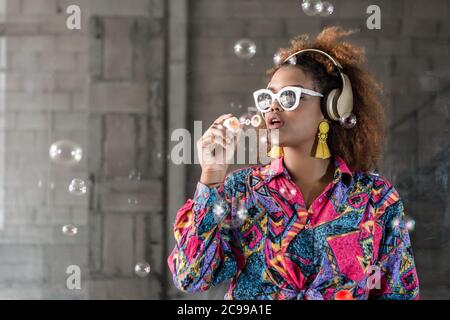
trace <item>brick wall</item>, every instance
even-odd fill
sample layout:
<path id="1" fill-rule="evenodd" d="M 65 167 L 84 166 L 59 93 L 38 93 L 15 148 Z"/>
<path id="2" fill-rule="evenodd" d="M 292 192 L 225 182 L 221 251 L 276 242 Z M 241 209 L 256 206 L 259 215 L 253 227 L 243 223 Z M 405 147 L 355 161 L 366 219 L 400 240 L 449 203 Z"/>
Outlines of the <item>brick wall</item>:
<path id="1" fill-rule="evenodd" d="M 162 129 L 163 119 L 160 96 L 165 76 L 162 72 L 164 31 L 163 1 L 149 0 L 118 1 L 114 0 L 77 1 L 51 0 L 7 0 L 5 20 L 0 23 L 6 45 L 5 88 L 1 88 L 5 101 L 2 112 L 4 145 L 1 154 L 4 159 L 4 175 L 1 184 L 5 191 L 2 215 L 4 225 L 0 232 L 0 298 L 102 299 L 107 298 L 157 299 L 161 297 L 164 261 L 162 232 L 162 162 L 160 154 L 163 141 Z M 73 166 L 63 166 L 52 163 L 48 155 L 50 144 L 61 139 L 70 139 L 82 146 L 84 155 L 81 162 Z M 80 4 L 82 17 L 81 30 L 67 30 L 65 9 L 71 4 Z M 72 264 L 81 266 L 81 290 L 67 290 L 65 269 Z M 68 193 L 68 183 L 75 177 L 89 182 L 87 195 L 78 196 Z M 153 269 L 147 278 L 138 278 L 134 272 L 135 263 L 148 261 Z M 62 234 L 61 227 L 70 222 L 78 227 L 78 234 L 72 237 Z"/>
<path id="2" fill-rule="evenodd" d="M 304 33 L 317 33 L 326 25 L 340 25 L 347 28 L 360 28 L 360 33 L 351 37 L 355 42 L 365 46 L 367 54 L 367 66 L 383 84 L 385 91 L 383 99 L 388 117 L 387 143 L 382 173 L 393 181 L 405 201 L 406 213 L 416 219 L 416 230 L 411 234 L 424 298 L 441 298 L 450 296 L 450 283 L 447 276 L 450 270 L 448 245 L 449 241 L 450 212 L 448 190 L 449 164 L 449 99 L 448 76 L 450 72 L 448 61 L 450 51 L 448 20 L 450 9 L 447 1 L 441 0 L 354 1 L 350 0 L 331 1 L 335 4 L 335 13 L 329 17 L 308 17 L 301 10 L 301 1 L 293 0 L 274 1 L 266 0 L 192 0 L 189 6 L 189 66 L 188 73 L 189 95 L 188 103 L 189 113 L 188 123 L 192 130 L 193 120 L 203 120 L 206 124 L 212 122 L 220 114 L 231 112 L 241 115 L 252 102 L 251 91 L 264 85 L 264 70 L 272 65 L 272 57 L 277 48 L 288 46 L 291 37 Z M 242 38 L 250 38 L 257 44 L 257 54 L 249 61 L 240 61 L 233 53 L 233 43 Z M 382 21 L 381 30 L 367 30 L 366 25 L 366 8 L 371 4 L 380 5 Z M 187 186 L 188 194 L 192 195 L 200 174 L 199 166 L 190 166 L 188 173 Z M 222 298 L 224 287 L 205 295 L 210 298 Z M 240 103 L 244 109 L 236 108 Z"/>

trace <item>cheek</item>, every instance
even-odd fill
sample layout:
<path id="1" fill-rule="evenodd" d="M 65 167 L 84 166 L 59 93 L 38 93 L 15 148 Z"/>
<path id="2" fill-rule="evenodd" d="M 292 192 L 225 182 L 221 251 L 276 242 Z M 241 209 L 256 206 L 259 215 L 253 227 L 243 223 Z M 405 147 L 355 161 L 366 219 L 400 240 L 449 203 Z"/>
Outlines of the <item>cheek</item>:
<path id="1" fill-rule="evenodd" d="M 314 104 L 303 105 L 305 106 L 293 111 L 289 116 L 289 126 L 303 137 L 308 136 L 315 136 L 318 129 L 318 125 L 320 121 L 323 117 L 320 108 L 319 104 L 316 105 Z"/>

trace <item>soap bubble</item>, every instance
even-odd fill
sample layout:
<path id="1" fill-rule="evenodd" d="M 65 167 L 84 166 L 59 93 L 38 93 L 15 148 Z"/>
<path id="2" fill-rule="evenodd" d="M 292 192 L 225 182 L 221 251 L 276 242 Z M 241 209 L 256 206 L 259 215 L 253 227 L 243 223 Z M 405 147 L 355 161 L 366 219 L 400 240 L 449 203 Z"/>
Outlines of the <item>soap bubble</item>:
<path id="1" fill-rule="evenodd" d="M 297 192 L 295 188 L 286 186 L 284 186 L 279 189 L 279 190 L 281 194 L 285 199 L 290 200 L 294 198 L 296 196 Z"/>
<path id="2" fill-rule="evenodd" d="M 445 119 L 449 119 L 450 117 L 450 97 L 443 95 L 445 96 L 440 95 L 442 96 L 437 96 L 434 103 L 433 108 L 442 115 Z"/>
<path id="3" fill-rule="evenodd" d="M 319 0 L 304 0 L 302 3 L 302 9 L 305 14 L 309 16 L 313 16 L 319 14 L 323 11 L 324 7 L 322 2 Z"/>
<path id="4" fill-rule="evenodd" d="M 333 14 L 334 10 L 334 6 L 330 3 L 328 1 L 324 1 L 322 4 L 323 7 L 321 12 L 320 13 L 321 16 L 329 16 Z"/>
<path id="5" fill-rule="evenodd" d="M 142 278 L 148 276 L 151 270 L 151 269 L 150 265 L 146 262 L 140 262 L 135 265 L 135 271 L 136 275 Z"/>
<path id="6" fill-rule="evenodd" d="M 401 223 L 400 219 L 397 218 L 392 221 L 392 226 L 395 228 L 399 227 Z"/>
<path id="7" fill-rule="evenodd" d="M 56 163 L 63 164 L 68 164 L 70 165 L 75 164 L 81 161 L 83 154 L 82 148 L 77 144 L 71 141 L 67 140 L 61 140 L 56 142 L 51 145 L 49 151 L 49 155 L 52 161 Z"/>
<path id="8" fill-rule="evenodd" d="M 273 59 L 274 65 L 277 66 L 281 64 L 282 60 L 281 54 L 282 53 L 278 52 L 274 54 Z"/>
<path id="9" fill-rule="evenodd" d="M 415 220 L 411 217 L 405 215 L 405 225 L 408 231 L 412 232 L 413 230 L 414 232 L 415 226 Z"/>
<path id="10" fill-rule="evenodd" d="M 247 127 L 251 125 L 251 115 L 247 113 L 245 113 L 239 117 L 239 121 L 241 125 L 243 128 Z"/>
<path id="11" fill-rule="evenodd" d="M 314 1 L 313 2 L 313 7 L 316 14 L 322 14 L 322 13 L 324 9 L 324 5 L 322 1 L 318 0 Z"/>
<path id="12" fill-rule="evenodd" d="M 420 75 L 418 81 L 423 91 L 428 92 L 435 92 L 439 91 L 441 83 L 441 80 L 438 75 L 434 73 L 431 71 L 426 71 Z"/>
<path id="13" fill-rule="evenodd" d="M 75 226 L 71 224 L 67 224 L 62 227 L 62 230 L 63 234 L 70 236 L 73 236 L 77 234 L 78 230 L 79 229 Z"/>
<path id="14" fill-rule="evenodd" d="M 69 192 L 75 195 L 82 195 L 86 193 L 87 191 L 87 186 L 84 180 L 76 178 L 74 178 L 70 183 L 68 188 Z"/>
<path id="15" fill-rule="evenodd" d="M 357 122 L 356 116 L 352 113 L 347 113 L 349 114 L 346 114 L 339 119 L 339 122 L 342 127 L 348 129 L 350 129 L 356 126 Z"/>
<path id="16" fill-rule="evenodd" d="M 134 170 L 130 172 L 129 176 L 129 180 L 135 180 L 140 181 L 141 179 L 141 172 L 137 171 L 138 170 Z"/>
<path id="17" fill-rule="evenodd" d="M 139 202 L 137 198 L 133 197 L 129 198 L 128 197 L 127 201 L 129 205 L 137 205 Z"/>
<path id="18" fill-rule="evenodd" d="M 242 226 L 244 224 L 248 217 L 248 212 L 243 205 L 242 207 L 238 209 L 235 216 L 233 217 L 232 226 L 230 227 L 234 228 L 238 228 Z"/>
<path id="19" fill-rule="evenodd" d="M 215 204 L 213 208 L 213 213 L 216 223 L 222 223 L 225 218 L 227 211 L 227 207 L 225 201 L 219 201 L 219 203 Z"/>
<path id="20" fill-rule="evenodd" d="M 238 41 L 237 41 L 234 46 L 234 51 L 237 57 L 241 58 L 242 59 L 251 59 L 256 53 L 256 45 L 252 40 L 246 39 L 242 39 Z"/>
<path id="21" fill-rule="evenodd" d="M 262 123 L 262 117 L 258 114 L 254 115 L 253 115 L 250 122 L 251 122 L 251 125 L 256 128 L 260 126 Z"/>

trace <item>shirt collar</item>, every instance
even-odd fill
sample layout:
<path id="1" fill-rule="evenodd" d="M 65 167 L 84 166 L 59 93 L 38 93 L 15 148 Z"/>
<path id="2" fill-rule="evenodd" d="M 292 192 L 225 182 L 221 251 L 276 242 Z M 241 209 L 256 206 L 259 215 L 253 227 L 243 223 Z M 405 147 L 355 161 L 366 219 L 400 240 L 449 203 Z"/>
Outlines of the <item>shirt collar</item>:
<path id="1" fill-rule="evenodd" d="M 337 155 L 332 155 L 332 161 L 334 161 L 335 170 L 333 180 L 333 184 L 335 184 L 341 180 L 345 183 L 347 187 L 349 186 L 353 177 L 353 173 L 342 158 Z M 263 167 L 261 173 L 266 184 L 274 178 L 280 175 L 284 175 L 289 178 L 291 178 L 289 173 L 284 165 L 283 157 L 280 157 L 273 160 L 270 165 Z"/>

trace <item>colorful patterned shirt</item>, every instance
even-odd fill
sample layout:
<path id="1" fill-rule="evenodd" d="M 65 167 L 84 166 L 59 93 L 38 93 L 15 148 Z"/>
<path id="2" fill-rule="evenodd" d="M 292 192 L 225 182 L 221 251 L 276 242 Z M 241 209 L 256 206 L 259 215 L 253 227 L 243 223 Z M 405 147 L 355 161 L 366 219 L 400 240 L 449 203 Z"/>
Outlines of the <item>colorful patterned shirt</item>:
<path id="1" fill-rule="evenodd" d="M 249 167 L 232 172 L 219 187 L 211 188 L 199 183 L 193 199 L 189 199 L 177 214 L 174 229 L 176 245 L 168 260 L 176 287 L 186 292 L 200 292 L 227 280 L 232 282 L 224 299 L 304 299 L 308 300 L 349 299 L 419 299 L 419 284 L 408 230 L 405 224 L 403 203 L 397 191 L 387 179 L 374 173 L 350 170 L 341 157 L 333 155 L 332 160 L 335 167 L 334 178 L 308 208 L 298 187 L 292 179 L 281 158 L 272 161 L 270 165 Z"/>

